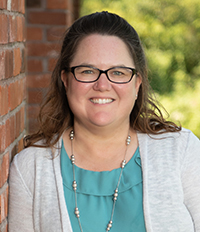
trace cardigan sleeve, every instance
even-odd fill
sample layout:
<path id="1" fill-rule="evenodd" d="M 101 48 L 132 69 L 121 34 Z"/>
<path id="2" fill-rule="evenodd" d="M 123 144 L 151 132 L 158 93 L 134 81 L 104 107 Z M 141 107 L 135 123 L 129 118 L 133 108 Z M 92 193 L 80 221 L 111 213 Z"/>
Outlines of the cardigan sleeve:
<path id="1" fill-rule="evenodd" d="M 191 133 L 190 133 L 188 137 L 188 141 L 186 146 L 184 162 L 183 163 L 181 172 L 182 174 L 182 182 L 184 197 L 184 203 L 188 209 L 194 222 L 195 232 L 200 232 L 200 142 L 198 138 Z"/>
<path id="2" fill-rule="evenodd" d="M 32 207 L 33 199 L 32 195 L 23 178 L 22 174 L 20 170 L 21 168 L 25 169 L 22 171 L 27 172 L 27 166 L 25 165 L 19 169 L 18 162 L 18 157 L 16 156 L 13 161 L 11 165 L 10 171 L 9 182 L 10 187 L 9 192 L 9 232 L 34 232 L 33 225 Z"/>

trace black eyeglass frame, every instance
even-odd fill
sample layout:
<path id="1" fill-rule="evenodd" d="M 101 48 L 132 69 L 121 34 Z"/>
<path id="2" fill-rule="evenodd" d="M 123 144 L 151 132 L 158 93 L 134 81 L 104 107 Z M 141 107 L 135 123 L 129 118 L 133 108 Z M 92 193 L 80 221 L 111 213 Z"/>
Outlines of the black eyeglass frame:
<path id="1" fill-rule="evenodd" d="M 74 77 L 78 82 L 87 83 L 92 83 L 97 81 L 100 77 L 102 73 L 106 74 L 107 79 L 111 82 L 117 84 L 124 84 L 128 83 L 132 80 L 134 75 L 137 75 L 137 70 L 134 68 L 122 66 L 118 66 L 110 68 L 106 70 L 102 70 L 92 66 L 82 65 L 77 65 L 79 66 L 74 66 L 68 69 L 68 71 L 72 72 L 72 73 Z M 82 81 L 77 79 L 75 75 L 75 69 L 79 67 L 86 67 L 95 69 L 99 71 L 99 77 L 98 75 L 97 79 L 90 81 Z M 130 81 L 122 82 L 116 82 L 111 80 L 108 75 L 108 71 L 112 69 L 114 69 L 115 68 L 123 68 L 130 69 L 132 72 L 132 74 L 129 80 Z"/>

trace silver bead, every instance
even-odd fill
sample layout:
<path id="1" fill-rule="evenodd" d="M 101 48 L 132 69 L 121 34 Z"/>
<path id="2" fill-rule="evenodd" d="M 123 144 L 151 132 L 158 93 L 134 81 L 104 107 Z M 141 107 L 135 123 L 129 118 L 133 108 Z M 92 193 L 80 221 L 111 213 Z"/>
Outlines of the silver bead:
<path id="1" fill-rule="evenodd" d="M 75 214 L 78 219 L 80 217 L 80 213 L 77 207 L 75 209 Z"/>
<path id="2" fill-rule="evenodd" d="M 127 146 L 128 145 L 129 145 L 131 141 L 131 138 L 129 134 L 126 141 Z"/>
<path id="3" fill-rule="evenodd" d="M 109 231 L 111 229 L 112 225 L 112 221 L 109 221 L 108 225 L 107 226 L 107 231 Z"/>
<path id="4" fill-rule="evenodd" d="M 75 162 L 75 156 L 73 155 L 71 155 L 71 161 L 73 165 Z"/>
<path id="5" fill-rule="evenodd" d="M 115 189 L 115 192 L 113 196 L 115 197 L 113 198 L 115 202 L 117 200 L 118 194 L 118 189 Z"/>
<path id="6" fill-rule="evenodd" d="M 69 136 L 72 141 L 74 138 L 74 131 L 72 129 Z"/>
<path id="7" fill-rule="evenodd" d="M 121 167 L 124 168 L 126 164 L 126 160 L 123 160 L 122 163 Z"/>
<path id="8" fill-rule="evenodd" d="M 75 192 L 77 189 L 77 182 L 74 180 L 72 185 Z"/>

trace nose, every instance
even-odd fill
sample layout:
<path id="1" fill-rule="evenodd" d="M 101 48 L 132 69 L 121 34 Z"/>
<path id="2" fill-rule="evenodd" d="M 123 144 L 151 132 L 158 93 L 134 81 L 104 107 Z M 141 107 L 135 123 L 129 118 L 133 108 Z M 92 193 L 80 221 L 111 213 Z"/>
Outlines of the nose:
<path id="1" fill-rule="evenodd" d="M 106 73 L 101 73 L 98 79 L 94 84 L 93 89 L 94 87 L 94 90 L 103 92 L 104 91 L 108 91 L 110 90 L 112 86 L 111 87 L 111 83 L 108 79 Z"/>

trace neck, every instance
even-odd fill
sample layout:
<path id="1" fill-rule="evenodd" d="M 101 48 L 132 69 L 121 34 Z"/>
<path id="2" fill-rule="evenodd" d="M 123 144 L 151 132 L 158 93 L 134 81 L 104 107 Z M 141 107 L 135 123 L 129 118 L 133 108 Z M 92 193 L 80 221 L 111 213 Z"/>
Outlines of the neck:
<path id="1" fill-rule="evenodd" d="M 76 165 L 80 167 L 88 170 L 97 171 L 103 171 L 112 170 L 120 167 L 121 161 L 124 157 L 126 150 L 126 140 L 130 131 L 131 138 L 131 143 L 128 147 L 127 154 L 127 162 L 131 158 L 133 154 L 137 147 L 137 141 L 136 135 L 134 131 L 129 129 L 129 125 L 113 129 L 112 131 L 101 128 L 97 130 L 89 130 L 85 127 L 81 127 L 75 123 L 74 128 L 74 141 L 73 139 L 74 152 L 76 159 Z M 71 154 L 69 135 L 70 130 L 67 130 L 65 136 L 64 141 L 65 149 L 70 157 Z"/>
<path id="2" fill-rule="evenodd" d="M 129 133 L 129 124 L 113 128 L 99 127 L 90 128 L 84 127 L 78 124 L 74 124 L 74 128 L 73 128 L 76 135 L 76 142 L 77 140 L 80 144 L 82 142 L 90 146 L 95 143 L 95 147 L 104 145 L 109 144 L 109 145 L 112 144 L 114 145 L 120 143 L 122 144 L 126 139 Z"/>

